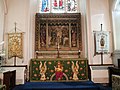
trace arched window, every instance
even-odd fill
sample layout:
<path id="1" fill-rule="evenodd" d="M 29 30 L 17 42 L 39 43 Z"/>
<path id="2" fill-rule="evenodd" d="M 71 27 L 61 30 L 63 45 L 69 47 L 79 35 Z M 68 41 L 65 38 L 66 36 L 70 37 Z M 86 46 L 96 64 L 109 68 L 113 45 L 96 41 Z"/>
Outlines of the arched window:
<path id="1" fill-rule="evenodd" d="M 78 12 L 78 3 L 77 5 L 78 1 L 79 0 L 39 0 L 40 4 L 39 5 L 39 12 L 42 13 L 71 13 L 74 12 L 72 13 Z"/>

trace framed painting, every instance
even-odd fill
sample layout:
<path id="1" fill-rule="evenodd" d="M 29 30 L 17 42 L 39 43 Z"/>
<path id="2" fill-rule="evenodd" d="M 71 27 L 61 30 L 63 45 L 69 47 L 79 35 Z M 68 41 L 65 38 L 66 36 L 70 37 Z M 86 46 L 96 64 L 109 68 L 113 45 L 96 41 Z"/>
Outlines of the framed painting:
<path id="1" fill-rule="evenodd" d="M 64 0 L 52 0 L 52 12 L 56 13 L 57 12 L 63 12 L 61 13 L 65 12 L 65 10 L 64 7 L 65 9 L 64 5 L 65 7 Z"/>

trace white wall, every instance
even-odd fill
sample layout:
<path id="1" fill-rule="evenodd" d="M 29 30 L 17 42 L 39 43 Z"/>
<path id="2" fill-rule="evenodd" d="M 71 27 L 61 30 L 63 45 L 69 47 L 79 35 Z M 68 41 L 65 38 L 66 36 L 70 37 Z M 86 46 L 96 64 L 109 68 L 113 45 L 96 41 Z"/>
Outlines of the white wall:
<path id="1" fill-rule="evenodd" d="M 4 25 L 4 0 L 0 0 L 0 42 L 3 41 L 3 40 L 4 35 L 3 37 L 4 33 L 3 35 Z"/>
<path id="2" fill-rule="evenodd" d="M 7 0 L 8 13 L 7 13 L 5 21 L 5 32 L 7 33 L 14 32 L 15 24 L 14 26 L 15 21 L 17 24 L 17 28 L 20 29 L 16 31 L 20 32 L 24 32 L 24 38 L 23 41 L 24 39 L 23 57 L 25 58 L 21 59 L 17 58 L 17 64 L 29 64 L 29 60 L 34 57 L 34 35 L 35 31 L 34 33 L 35 29 L 35 15 L 38 11 L 38 0 Z M 15 59 L 10 59 L 12 60 L 7 60 L 7 64 L 13 64 L 13 60 Z M 7 42 L 7 38 L 6 36 L 6 40 Z"/>
<path id="3" fill-rule="evenodd" d="M 83 46 L 82 44 L 83 50 L 82 49 L 83 53 L 82 51 L 84 57 L 87 58 L 88 57 L 88 53 L 86 52 L 88 52 L 87 47 L 88 49 L 87 42 L 87 32 L 86 34 L 87 30 L 86 19 L 86 0 L 79 0 L 79 5 L 81 16 L 81 24 L 82 36 L 83 38 L 82 39 L 83 43 L 82 41 Z"/>
<path id="4" fill-rule="evenodd" d="M 88 48 L 88 56 L 89 64 L 101 64 L 101 56 L 100 54 L 96 54 L 95 56 L 95 50 L 94 52 L 95 48 L 94 37 L 94 32 L 92 31 L 100 31 L 101 29 L 101 24 L 103 24 L 102 30 L 105 31 L 109 31 L 110 33 L 110 38 L 109 38 L 110 40 L 109 45 L 110 43 L 110 47 L 109 49 L 110 53 L 106 54 L 103 54 L 103 64 L 112 64 L 112 60 L 111 53 L 113 52 L 113 48 L 112 33 L 111 16 L 109 10 L 110 12 L 109 0 L 88 0 L 87 3 L 87 9 L 86 13 L 87 17 L 86 16 L 87 20 L 87 32 Z M 95 68 L 97 67 L 98 69 L 94 70 L 94 69 L 92 70 L 91 68 L 91 77 L 93 81 L 93 82 L 100 83 L 108 83 L 109 78 L 108 74 L 108 70 L 103 66 L 103 67 L 104 68 L 100 69 L 102 66 L 96 66 Z"/>
<path id="5" fill-rule="evenodd" d="M 88 43 L 88 53 L 89 63 L 92 64 L 101 64 L 101 56 L 97 54 L 97 55 L 94 56 L 95 52 L 94 51 L 95 48 L 94 43 L 94 35 L 93 31 L 100 31 L 101 29 L 101 25 L 99 24 L 103 24 L 103 31 L 109 31 L 111 32 L 112 30 L 110 21 L 109 8 L 109 0 L 89 0 L 87 3 L 87 10 L 88 8 L 87 13 L 87 27 Z M 103 62 L 105 64 L 111 64 L 112 62 L 112 58 L 111 60 L 110 54 L 106 54 L 104 54 L 103 59 L 104 59 Z M 110 32 L 110 53 L 113 51 L 112 39 L 111 34 Z"/>
<path id="6" fill-rule="evenodd" d="M 114 42 L 114 47 L 113 58 L 113 62 L 115 66 L 118 66 L 118 59 L 120 59 L 120 39 L 119 41 L 120 35 L 120 24 L 119 26 L 120 23 L 120 19 L 119 21 L 120 15 L 120 3 L 119 5 L 120 0 L 116 0 L 115 4 L 112 10 L 112 16 L 113 20 L 112 18 L 113 22 L 113 30 L 114 34 L 113 32 Z M 119 1 L 119 2 L 118 3 L 118 1 Z"/>
<path id="7" fill-rule="evenodd" d="M 17 63 L 21 64 L 26 63 L 26 61 L 28 58 L 27 52 L 29 52 L 29 44 L 28 40 L 29 36 L 28 38 L 29 32 L 29 20 L 30 16 L 29 5 L 30 1 L 28 0 L 7 0 L 8 13 L 6 14 L 5 25 L 5 32 L 8 33 L 14 32 L 15 24 L 14 26 L 15 21 L 17 24 L 17 31 L 20 32 L 24 32 L 24 44 L 25 42 L 23 51 L 24 58 L 21 60 L 17 58 Z M 7 60 L 7 64 L 11 64 L 13 63 L 13 59 L 9 60 Z M 6 42 L 7 40 L 7 35 L 6 37 Z"/>
<path id="8" fill-rule="evenodd" d="M 120 50 L 120 19 L 119 21 L 120 17 L 120 11 L 113 11 L 113 15 L 114 29 L 114 44 L 115 42 L 114 46 L 114 50 Z"/>

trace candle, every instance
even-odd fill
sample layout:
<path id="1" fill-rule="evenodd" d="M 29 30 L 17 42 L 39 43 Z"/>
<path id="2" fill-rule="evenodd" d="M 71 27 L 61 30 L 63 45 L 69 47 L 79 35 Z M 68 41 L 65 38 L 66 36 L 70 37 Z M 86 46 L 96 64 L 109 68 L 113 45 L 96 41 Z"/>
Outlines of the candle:
<path id="1" fill-rule="evenodd" d="M 38 53 L 38 51 L 35 52 Z"/>
<path id="2" fill-rule="evenodd" d="M 59 42 L 58 44 L 58 49 L 59 47 Z"/>
<path id="3" fill-rule="evenodd" d="M 80 55 L 81 51 L 79 49 L 78 51 L 78 58 L 80 58 Z"/>

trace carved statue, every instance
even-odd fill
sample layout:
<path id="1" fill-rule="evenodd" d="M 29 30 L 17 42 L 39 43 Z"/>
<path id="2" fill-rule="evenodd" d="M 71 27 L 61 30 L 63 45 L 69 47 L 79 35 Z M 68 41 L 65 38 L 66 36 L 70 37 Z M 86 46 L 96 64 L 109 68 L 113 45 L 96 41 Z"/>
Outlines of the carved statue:
<path id="1" fill-rule="evenodd" d="M 42 81 L 46 80 L 46 78 L 45 74 L 47 69 L 46 62 L 44 62 L 44 66 L 43 67 L 41 60 L 40 62 L 40 67 L 39 65 L 40 72 L 40 76 L 41 74 L 40 80 L 44 80 Z"/>
<path id="2" fill-rule="evenodd" d="M 40 37 L 40 43 L 41 47 L 45 47 L 46 45 L 46 32 L 45 27 L 41 26 Z"/>
<path id="3" fill-rule="evenodd" d="M 72 36 L 71 37 L 72 41 L 73 42 L 71 42 L 73 47 L 76 47 L 77 43 L 76 41 L 77 39 L 77 31 L 76 30 L 72 30 L 72 34 L 71 32 Z"/>
<path id="4" fill-rule="evenodd" d="M 105 43 L 104 38 L 104 36 L 101 36 L 100 44 L 102 48 L 103 46 L 104 48 Z"/>
<path id="5" fill-rule="evenodd" d="M 73 76 L 73 80 L 79 80 L 78 76 L 76 75 L 79 73 L 78 70 L 79 68 L 78 61 L 76 61 L 76 65 L 75 66 L 73 60 L 72 62 L 72 66 Z"/>

